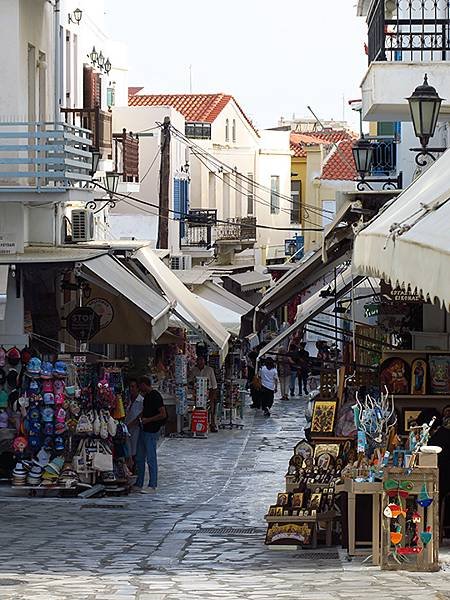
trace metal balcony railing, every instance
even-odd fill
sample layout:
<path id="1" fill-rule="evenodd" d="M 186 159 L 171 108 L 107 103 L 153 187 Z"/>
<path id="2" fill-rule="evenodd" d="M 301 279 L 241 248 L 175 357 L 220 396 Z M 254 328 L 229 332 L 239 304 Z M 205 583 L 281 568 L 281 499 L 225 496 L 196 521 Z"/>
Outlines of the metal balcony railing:
<path id="1" fill-rule="evenodd" d="M 20 192 L 24 191 L 39 192 L 49 191 L 53 192 L 64 191 L 91 181 L 92 156 L 91 151 L 92 142 L 90 131 L 63 123 L 41 122 L 0 122 L 0 192 Z"/>
<path id="2" fill-rule="evenodd" d="M 139 140 L 132 133 L 128 133 L 124 128 L 121 134 L 113 134 L 113 151 L 114 167 L 115 171 L 121 175 L 124 182 L 130 182 L 139 183 Z"/>
<path id="3" fill-rule="evenodd" d="M 384 136 L 366 136 L 366 139 L 371 142 L 373 150 L 373 158 L 370 176 L 395 176 L 397 169 L 397 141 L 394 137 Z"/>
<path id="4" fill-rule="evenodd" d="M 375 0 L 368 16 L 368 53 L 369 63 L 376 61 L 408 61 L 415 62 L 448 60 L 450 56 L 450 44 L 449 40 L 450 24 L 450 0 Z"/>
<path id="5" fill-rule="evenodd" d="M 256 217 L 241 217 L 227 220 L 227 223 L 221 223 L 217 225 L 216 232 L 216 241 L 239 240 L 245 242 L 256 241 Z"/>
<path id="6" fill-rule="evenodd" d="M 190 209 L 185 224 L 185 228 L 184 235 L 181 241 L 181 246 L 188 247 L 211 248 L 215 240 L 215 230 L 217 222 L 217 210 L 213 209 Z"/>
<path id="7" fill-rule="evenodd" d="M 112 158 L 112 113 L 100 110 L 100 107 L 94 108 L 64 108 L 60 110 L 65 117 L 65 121 L 70 125 L 89 130 L 92 132 L 92 149 L 99 152 L 102 156 L 106 154 L 108 158 Z"/>

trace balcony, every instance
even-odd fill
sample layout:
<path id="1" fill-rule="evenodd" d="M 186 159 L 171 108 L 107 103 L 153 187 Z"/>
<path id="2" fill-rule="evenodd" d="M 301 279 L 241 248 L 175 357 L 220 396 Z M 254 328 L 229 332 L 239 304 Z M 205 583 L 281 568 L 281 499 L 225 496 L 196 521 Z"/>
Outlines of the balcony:
<path id="1" fill-rule="evenodd" d="M 209 250 L 212 248 L 215 237 L 215 230 L 217 222 L 217 210 L 213 209 L 190 209 L 184 225 L 184 235 L 181 241 L 181 246 Z"/>
<path id="2" fill-rule="evenodd" d="M 431 0 L 426 2 L 417 0 L 376 0 L 368 14 L 368 53 L 369 63 L 376 61 L 404 62 L 445 61 L 450 57 L 449 21 L 450 0 Z"/>
<path id="3" fill-rule="evenodd" d="M 139 183 L 139 141 L 137 137 L 134 137 L 132 133 L 128 133 L 124 128 L 121 134 L 113 134 L 113 151 L 114 171 L 120 174 L 124 183 Z"/>
<path id="4" fill-rule="evenodd" d="M 216 242 L 226 242 L 228 241 L 233 243 L 237 241 L 244 243 L 249 243 L 253 244 L 256 240 L 256 217 L 238 217 L 240 218 L 228 219 L 226 223 L 221 223 L 217 225 L 216 232 Z"/>
<path id="5" fill-rule="evenodd" d="M 362 114 L 365 121 L 410 121 L 409 108 L 405 99 L 423 81 L 423 77 L 426 72 L 430 82 L 438 91 L 447 89 L 449 58 L 450 60 L 450 0 L 373 0 L 367 13 L 368 31 L 368 49 L 369 67 L 362 83 Z M 442 105 L 440 119 L 447 120 L 450 113 L 450 100 L 445 100 Z"/>
<path id="6" fill-rule="evenodd" d="M 98 151 L 103 158 L 112 158 L 112 113 L 103 111 L 98 107 L 90 109 L 80 108 L 65 108 L 61 110 L 66 122 L 71 125 L 80 128 L 86 129 L 92 131 L 92 150 Z"/>
<path id="7" fill-rule="evenodd" d="M 365 139 L 371 142 L 373 149 L 373 155 L 371 171 L 369 175 L 372 177 L 380 176 L 381 177 L 395 177 L 397 174 L 397 141 L 394 137 L 384 136 L 365 136 Z"/>
<path id="8" fill-rule="evenodd" d="M 85 184 L 91 181 L 92 156 L 91 151 L 92 142 L 90 131 L 63 123 L 39 122 L 0 122 L 0 192 L 62 192 L 75 189 L 81 193 L 85 188 Z"/>

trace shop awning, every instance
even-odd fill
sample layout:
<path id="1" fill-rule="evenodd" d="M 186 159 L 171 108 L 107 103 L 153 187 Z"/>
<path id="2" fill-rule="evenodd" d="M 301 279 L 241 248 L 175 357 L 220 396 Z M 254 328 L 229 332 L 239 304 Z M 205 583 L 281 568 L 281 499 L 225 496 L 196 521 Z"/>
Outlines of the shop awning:
<path id="1" fill-rule="evenodd" d="M 259 353 L 259 357 L 271 352 L 294 333 L 298 329 L 306 324 L 335 303 L 335 301 L 347 294 L 352 288 L 361 283 L 364 277 L 356 276 L 352 276 L 351 269 L 347 268 L 342 273 L 337 276 L 335 295 L 322 297 L 323 289 L 317 292 L 302 303 L 298 308 L 297 320 L 285 330 L 267 344 Z"/>
<path id="2" fill-rule="evenodd" d="M 5 265 L 0 265 L 0 320 L 4 320 L 5 318 L 7 298 L 8 278 L 9 270 L 9 266 Z"/>
<path id="3" fill-rule="evenodd" d="M 0 264 L 35 264 L 58 263 L 69 263 L 84 262 L 100 256 L 107 255 L 108 249 L 94 249 L 79 247 L 43 246 L 29 246 L 25 248 L 23 253 L 0 255 Z"/>
<path id="4" fill-rule="evenodd" d="M 223 361 L 226 356 L 228 351 L 228 343 L 230 336 L 228 332 L 208 309 L 200 303 L 195 295 L 191 293 L 174 272 L 169 269 L 154 253 L 149 247 L 143 247 L 132 256 L 149 272 L 170 302 L 175 302 L 180 306 L 191 316 L 193 320 L 208 336 L 218 347 Z"/>
<path id="5" fill-rule="evenodd" d="M 93 274 L 98 278 L 97 285 L 104 287 L 111 293 L 125 297 L 144 313 L 148 316 L 151 324 L 151 339 L 154 343 L 168 327 L 170 304 L 166 299 L 143 282 L 116 259 L 108 255 L 103 255 L 83 263 L 83 271 Z M 126 332 L 127 323 L 121 324 Z"/>
<path id="6" fill-rule="evenodd" d="M 355 221 L 354 215 L 350 215 L 354 204 L 350 200 L 346 199 L 338 210 L 333 219 L 325 228 L 323 236 L 322 251 L 322 258 L 323 262 L 327 262 L 328 258 L 328 249 L 339 243 L 349 235 L 349 229 L 351 222 Z"/>
<path id="7" fill-rule="evenodd" d="M 188 286 L 199 286 L 203 284 L 208 281 L 211 277 L 211 272 L 206 269 L 188 269 L 184 270 L 178 270 L 174 271 L 177 277 L 184 284 Z"/>
<path id="8" fill-rule="evenodd" d="M 339 265 L 351 258 L 351 241 L 345 238 L 328 256 L 327 260 L 324 264 L 322 257 L 322 248 L 305 256 L 297 266 L 280 278 L 276 285 L 271 288 L 265 295 L 256 307 L 254 322 L 256 331 L 260 331 L 269 316 L 279 308 L 285 305 L 297 294 L 299 294 L 318 281 L 322 277 L 329 273 L 334 267 Z"/>
<path id="9" fill-rule="evenodd" d="M 440 158 L 394 200 L 389 203 L 369 225 L 356 236 L 354 249 L 353 268 L 355 273 L 376 277 L 389 282 L 394 286 L 410 287 L 433 300 L 437 297 L 448 309 L 450 305 L 450 237 L 449 233 L 450 213 L 450 152 L 448 149 Z"/>
<path id="10" fill-rule="evenodd" d="M 270 284 L 271 276 L 267 274 L 262 274 L 258 272 L 254 271 L 248 271 L 244 272 L 226 276 L 232 281 L 239 285 L 242 292 L 257 290 Z"/>
<path id="11" fill-rule="evenodd" d="M 200 296 L 201 298 L 239 314 L 239 315 L 243 315 L 250 311 L 253 307 L 251 304 L 233 294 L 216 283 L 208 281 L 195 290 L 196 295 Z"/>

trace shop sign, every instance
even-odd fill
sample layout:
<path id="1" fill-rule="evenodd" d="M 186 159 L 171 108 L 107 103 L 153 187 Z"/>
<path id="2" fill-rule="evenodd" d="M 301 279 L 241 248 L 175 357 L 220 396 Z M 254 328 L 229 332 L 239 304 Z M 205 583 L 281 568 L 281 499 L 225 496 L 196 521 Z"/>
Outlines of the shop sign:
<path id="1" fill-rule="evenodd" d="M 73 338 L 79 341 L 88 341 L 100 332 L 100 317 L 92 308 L 86 307 L 78 307 L 71 311 L 67 318 L 66 325 L 67 330 Z"/>
<path id="2" fill-rule="evenodd" d="M 399 287 L 397 288 L 392 288 L 388 283 L 382 282 L 380 286 L 382 296 L 384 300 L 388 302 L 399 303 L 424 303 L 424 298 L 419 294 L 412 292 L 409 288 L 405 290 Z"/>
<path id="3" fill-rule="evenodd" d="M 8 234 L 0 234 L 0 255 L 9 255 L 17 253 L 17 246 L 16 241 L 12 235 Z"/>
<path id="4" fill-rule="evenodd" d="M 73 358 L 73 362 L 77 365 L 81 365 L 86 363 L 87 361 L 87 356 L 85 355 L 74 355 Z"/>
<path id="5" fill-rule="evenodd" d="M 379 303 L 369 303 L 364 305 L 364 309 L 365 317 L 368 318 L 378 316 L 380 312 L 380 307 Z"/>
<path id="6" fill-rule="evenodd" d="M 196 434 L 206 434 L 208 430 L 208 412 L 205 410 L 195 410 L 192 412 L 191 427 L 191 431 Z"/>
<path id="7" fill-rule="evenodd" d="M 103 329 L 109 325 L 110 325 L 114 318 L 114 310 L 112 304 L 104 298 L 94 298 L 87 303 L 87 306 L 91 308 L 99 315 L 100 321 L 100 328 Z"/>

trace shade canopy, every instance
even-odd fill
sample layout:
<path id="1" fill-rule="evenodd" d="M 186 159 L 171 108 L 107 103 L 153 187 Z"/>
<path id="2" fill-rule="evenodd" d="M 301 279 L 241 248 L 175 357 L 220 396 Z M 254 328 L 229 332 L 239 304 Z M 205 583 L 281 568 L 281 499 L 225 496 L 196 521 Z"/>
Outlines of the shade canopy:
<path id="1" fill-rule="evenodd" d="M 243 315 L 249 312 L 253 307 L 252 305 L 239 297 L 235 295 L 216 283 L 208 281 L 196 289 L 196 294 L 202 298 L 217 305 L 221 306 L 240 315 Z"/>
<path id="2" fill-rule="evenodd" d="M 356 236 L 354 247 L 353 268 L 355 273 L 381 278 L 395 286 L 410 287 L 433 299 L 438 299 L 448 308 L 450 304 L 450 237 L 449 233 L 450 213 L 450 151 L 446 151 L 441 157 L 402 193 L 387 205 L 372 222 Z"/>
<path id="3" fill-rule="evenodd" d="M 110 255 L 103 255 L 83 263 L 82 270 L 86 278 L 98 285 L 105 288 L 109 293 L 122 296 L 132 303 L 148 317 L 151 325 L 151 341 L 155 342 L 168 327 L 170 304 L 163 296 L 152 289 L 137 277 L 121 263 Z M 127 325 L 125 321 L 122 326 L 125 333 Z M 95 279 L 89 279 L 93 275 Z"/>
<path id="4" fill-rule="evenodd" d="M 359 276 L 354 277 L 351 272 L 350 266 L 342 272 L 336 279 L 336 288 L 335 293 L 331 296 L 321 297 L 322 290 L 320 290 L 303 302 L 298 308 L 297 320 L 267 344 L 260 352 L 258 359 L 267 354 L 272 352 L 299 329 L 335 303 L 335 301 L 347 294 L 350 290 L 361 282 L 363 278 Z"/>
<path id="5" fill-rule="evenodd" d="M 200 303 L 195 295 L 191 293 L 174 272 L 169 269 L 156 255 L 150 247 L 146 246 L 140 249 L 133 255 L 133 259 L 137 260 L 150 274 L 161 289 L 170 302 L 175 303 L 184 310 L 218 347 L 222 361 L 226 357 L 228 350 L 229 333 L 223 326 L 205 306 Z"/>

